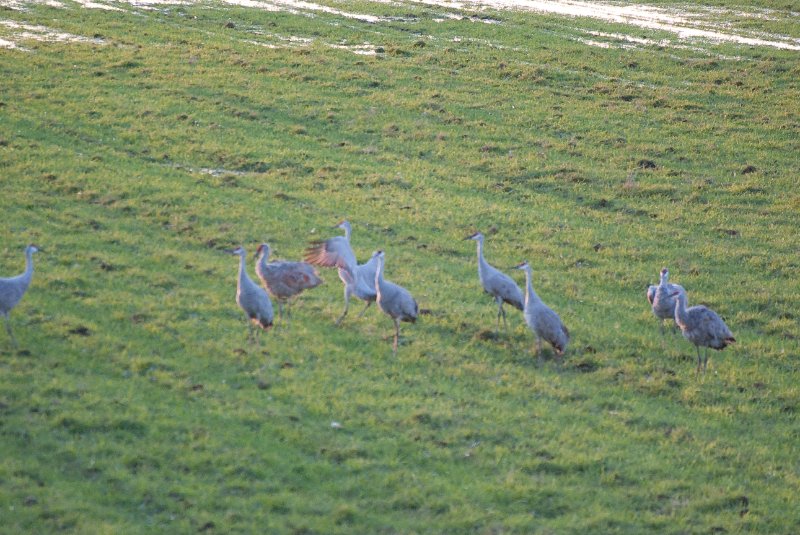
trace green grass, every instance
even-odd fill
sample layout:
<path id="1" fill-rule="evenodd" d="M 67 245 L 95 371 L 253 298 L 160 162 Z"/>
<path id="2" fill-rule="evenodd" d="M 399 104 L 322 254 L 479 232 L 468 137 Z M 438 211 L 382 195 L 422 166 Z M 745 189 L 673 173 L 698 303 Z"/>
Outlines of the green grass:
<path id="1" fill-rule="evenodd" d="M 794 533 L 800 523 L 797 413 L 800 406 L 798 300 L 800 71 L 796 52 L 707 43 L 688 48 L 599 49 L 575 41 L 587 29 L 630 33 L 623 25 L 511 12 L 490 12 L 501 24 L 429 20 L 440 8 L 353 3 L 339 9 L 415 18 L 373 25 L 322 13 L 311 17 L 246 9 L 187 6 L 120 12 L 42 6 L 0 11 L 0 18 L 103 39 L 104 44 L 23 41 L 27 51 L 0 49 L 0 274 L 21 273 L 25 243 L 40 244 L 32 287 L 11 317 L 21 351 L 0 334 L 0 533 L 174 533 Z M 353 244 L 361 260 L 380 247 L 387 251 L 387 277 L 406 286 L 429 313 L 404 328 L 398 358 L 391 358 L 391 321 L 374 309 L 357 321 L 358 302 L 341 328 L 332 325 L 341 310 L 341 285 L 334 271 L 324 270 L 325 285 L 301 296 L 290 323 L 265 334 L 261 348 L 246 344 L 246 325 L 234 302 L 236 261 L 221 249 L 269 241 L 278 257 L 300 259 L 307 242 L 339 233 L 329 228 L 345 216 L 354 224 Z M 559 313 L 574 335 L 562 368 L 548 354 L 537 366 L 531 334 L 513 309 L 508 333 L 492 336 L 495 308 L 476 280 L 475 243 L 461 240 L 477 228 L 487 233 L 486 255 L 499 268 L 530 260 L 538 294 Z M 643 294 L 664 264 L 689 293 L 691 303 L 706 303 L 725 317 L 739 342 L 711 358 L 706 377 L 694 377 L 695 349 L 678 335 L 662 338 Z M 783 10 L 780 22 L 756 19 L 757 29 L 800 34 L 797 18 Z M 343 42 L 379 46 L 378 56 L 362 56 L 328 46 Z M 783 2 L 719 3 L 735 9 L 788 8 Z M 288 42 L 290 35 L 314 40 L 306 45 Z M 635 34 L 660 39 L 660 33 L 636 29 Z"/>

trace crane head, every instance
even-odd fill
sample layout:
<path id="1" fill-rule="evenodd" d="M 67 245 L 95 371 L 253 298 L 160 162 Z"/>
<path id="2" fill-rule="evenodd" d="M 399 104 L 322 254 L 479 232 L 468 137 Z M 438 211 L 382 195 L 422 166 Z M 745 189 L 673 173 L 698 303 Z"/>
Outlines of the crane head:
<path id="1" fill-rule="evenodd" d="M 522 262 L 516 266 L 514 266 L 514 269 L 518 269 L 523 270 L 530 268 L 530 267 L 527 261 L 524 261 Z"/>
<path id="2" fill-rule="evenodd" d="M 42 251 L 43 252 L 37 245 L 33 244 L 29 244 L 26 248 L 26 252 L 34 253 Z"/>
<path id="3" fill-rule="evenodd" d="M 463 239 L 466 240 L 474 240 L 478 241 L 483 239 L 483 234 L 479 231 Z"/>
<path id="4" fill-rule="evenodd" d="M 263 251 L 263 253 L 264 257 L 268 257 L 271 249 L 267 243 L 261 243 L 258 247 L 255 254 L 255 258 L 257 258 L 261 256 Z"/>
<path id="5" fill-rule="evenodd" d="M 669 274 L 668 268 L 664 267 L 660 272 L 661 276 L 668 275 L 668 272 Z"/>
<path id="6" fill-rule="evenodd" d="M 224 250 L 225 253 L 233 255 L 241 255 L 245 254 L 245 249 L 241 246 L 239 246 L 233 249 L 228 249 Z"/>

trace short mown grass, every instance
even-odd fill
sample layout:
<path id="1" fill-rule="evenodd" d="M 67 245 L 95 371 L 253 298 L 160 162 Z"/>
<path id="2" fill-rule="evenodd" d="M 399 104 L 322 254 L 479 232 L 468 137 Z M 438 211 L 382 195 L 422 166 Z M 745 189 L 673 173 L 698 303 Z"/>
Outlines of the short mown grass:
<path id="1" fill-rule="evenodd" d="M 24 41 L 30 51 L 0 50 L 0 274 L 21 273 L 25 243 L 40 244 L 32 287 L 11 316 L 20 351 L 0 331 L 0 531 L 11 533 L 259 532 L 263 533 L 793 533 L 797 528 L 799 375 L 798 280 L 800 70 L 796 52 L 707 43 L 690 48 L 599 49 L 576 41 L 581 29 L 631 31 L 625 26 L 512 12 L 490 12 L 501 24 L 431 19 L 431 6 L 352 3 L 346 9 L 398 17 L 391 23 L 370 24 L 322 13 L 314 17 L 199 4 L 120 12 L 34 5 L 0 12 L 2 18 L 103 39 L 103 44 Z M 357 321 L 358 302 L 341 328 L 332 324 L 342 308 L 341 284 L 333 270 L 321 270 L 326 284 L 305 294 L 257 347 L 246 343 L 247 327 L 234 301 L 237 262 L 222 249 L 268 241 L 279 258 L 300 259 L 308 242 L 340 232 L 329 228 L 344 217 L 353 222 L 353 246 L 362 260 L 379 247 L 387 252 L 386 276 L 410 289 L 426 312 L 415 325 L 404 324 L 398 358 L 391 357 L 391 322 L 374 308 Z M 509 331 L 494 335 L 495 305 L 478 287 L 474 243 L 462 239 L 479 228 L 487 235 L 486 256 L 501 269 L 529 259 L 537 291 L 561 316 L 573 335 L 563 366 L 548 352 L 537 365 L 532 335 L 512 308 Z M 695 377 L 695 349 L 677 333 L 661 337 L 644 295 L 665 264 L 695 303 L 705 303 L 725 317 L 738 342 L 711 358 L 707 375 Z M 376 45 L 375 57 L 329 46 L 341 42 Z M 797 35 L 797 19 L 781 10 L 784 29 Z"/>

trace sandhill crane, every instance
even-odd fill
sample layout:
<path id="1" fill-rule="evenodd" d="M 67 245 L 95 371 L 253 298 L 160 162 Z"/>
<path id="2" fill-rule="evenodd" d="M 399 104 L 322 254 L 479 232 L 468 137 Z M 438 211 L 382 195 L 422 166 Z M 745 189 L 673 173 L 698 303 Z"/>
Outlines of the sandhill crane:
<path id="1" fill-rule="evenodd" d="M 377 296 L 377 302 L 382 311 L 393 319 L 395 327 L 395 333 L 393 345 L 393 356 L 397 354 L 399 335 L 400 321 L 415 323 L 419 312 L 418 305 L 412 296 L 406 289 L 383 278 L 384 256 L 384 251 L 376 251 L 372 257 L 377 263 L 374 282 Z"/>
<path id="2" fill-rule="evenodd" d="M 342 228 L 345 232 L 345 236 L 338 236 L 322 241 L 312 242 L 306 252 L 305 261 L 313 265 L 328 267 L 337 267 L 339 276 L 344 284 L 344 310 L 336 322 L 338 326 L 347 314 L 349 306 L 349 299 L 353 295 L 366 302 L 366 306 L 358 317 L 362 317 L 377 296 L 374 283 L 377 261 L 374 256 L 364 264 L 358 264 L 350 244 L 351 226 L 348 220 L 344 220 L 333 228 Z"/>
<path id="3" fill-rule="evenodd" d="M 550 343 L 561 361 L 566 350 L 569 340 L 569 332 L 556 312 L 543 303 L 533 289 L 532 282 L 532 269 L 526 260 L 515 267 L 526 272 L 526 290 L 524 312 L 525 321 L 537 338 L 537 358 L 541 360 L 542 339 Z"/>
<path id="4" fill-rule="evenodd" d="M 675 298 L 676 304 L 674 312 L 674 318 L 684 337 L 696 346 L 698 359 L 698 363 L 696 373 L 699 373 L 701 365 L 705 374 L 708 357 L 707 353 L 709 347 L 717 350 L 721 350 L 731 343 L 736 341 L 728 327 L 717 313 L 703 305 L 698 305 L 687 308 L 687 298 L 685 292 L 675 291 L 670 297 Z M 700 350 L 701 346 L 705 348 L 702 360 Z"/>
<path id="5" fill-rule="evenodd" d="M 499 324 L 501 316 L 505 327 L 507 328 L 506 317 L 503 307 L 504 302 L 508 303 L 520 310 L 524 310 L 523 295 L 521 290 L 512 278 L 492 266 L 484 259 L 483 252 L 483 246 L 484 236 L 480 231 L 464 239 L 477 241 L 478 269 L 479 279 L 486 293 L 490 294 L 494 299 L 498 306 L 496 330 L 499 330 Z"/>
<path id="6" fill-rule="evenodd" d="M 665 266 L 660 273 L 660 283 L 657 285 L 649 285 L 647 292 L 647 298 L 651 305 L 653 314 L 660 320 L 661 326 L 661 334 L 664 335 L 664 320 L 669 319 L 674 319 L 676 300 L 672 295 L 677 292 L 681 292 L 685 294 L 685 290 L 682 286 L 668 282 L 669 272 Z"/>
<path id="7" fill-rule="evenodd" d="M 321 284 L 322 280 L 315 269 L 309 263 L 284 261 L 274 262 L 268 262 L 271 249 L 267 243 L 261 243 L 258 248 L 256 254 L 256 272 L 263 285 L 270 295 L 278 301 L 280 314 L 282 318 L 284 302 L 287 306 L 287 318 L 288 314 L 288 303 L 289 299 L 307 289 L 313 288 Z"/>
<path id="8" fill-rule="evenodd" d="M 235 249 L 225 251 L 226 253 L 240 256 L 240 263 L 237 284 L 236 302 L 245 313 L 248 319 L 248 339 L 252 339 L 257 342 L 260 331 L 254 331 L 254 326 L 266 331 L 273 324 L 273 309 L 272 304 L 266 291 L 255 283 L 248 275 L 246 269 L 246 250 L 240 246 Z"/>
<path id="9" fill-rule="evenodd" d="M 10 312 L 18 303 L 22 299 L 30 284 L 33 273 L 33 264 L 32 255 L 40 250 L 36 245 L 30 244 L 25 248 L 26 266 L 25 271 L 21 274 L 17 276 L 8 278 L 0 278 L 0 314 L 4 315 L 6 329 L 14 347 L 17 348 L 18 344 L 13 334 L 10 321 Z"/>

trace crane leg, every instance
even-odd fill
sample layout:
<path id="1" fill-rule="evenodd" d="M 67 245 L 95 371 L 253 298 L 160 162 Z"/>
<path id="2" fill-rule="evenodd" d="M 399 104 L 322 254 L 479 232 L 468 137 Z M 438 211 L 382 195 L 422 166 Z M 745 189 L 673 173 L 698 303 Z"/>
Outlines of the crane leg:
<path id="1" fill-rule="evenodd" d="M 248 335 L 247 339 L 249 343 L 252 343 L 253 339 L 253 327 L 252 320 L 248 317 L 246 315 L 246 319 L 248 328 Z"/>
<path id="2" fill-rule="evenodd" d="M 279 300 L 278 302 L 279 314 L 280 319 L 283 319 L 283 301 Z M 287 311 L 287 320 L 288 318 L 288 309 Z"/>
<path id="3" fill-rule="evenodd" d="M 538 335 L 536 339 L 537 355 L 537 363 L 540 364 L 542 363 L 542 343 L 541 339 Z"/>
<path id="4" fill-rule="evenodd" d="M 395 333 L 393 345 L 393 357 L 397 355 L 399 337 L 400 321 L 400 320 L 396 318 L 394 319 L 395 329 Z"/>
<path id="5" fill-rule="evenodd" d="M 697 361 L 696 376 L 699 374 L 701 367 L 702 360 L 701 359 L 700 347 L 696 346 L 698 362 Z"/>
<path id="6" fill-rule="evenodd" d="M 664 319 L 660 319 L 660 335 L 661 333 L 660 344 L 663 352 L 666 350 L 666 343 L 665 332 Z"/>
<path id="7" fill-rule="evenodd" d="M 365 308 L 362 311 L 358 316 L 359 319 L 363 317 L 367 310 L 370 306 L 372 302 L 371 301 L 367 301 Z"/>
<path id="8" fill-rule="evenodd" d="M 6 314 L 5 317 L 5 326 L 8 334 L 11 340 L 12 344 L 15 349 L 18 348 L 18 344 L 13 334 L 11 327 L 10 318 L 8 314 Z"/>
<path id="9" fill-rule="evenodd" d="M 502 299 L 497 298 L 495 299 L 498 304 L 498 311 L 496 321 L 496 328 L 495 333 L 499 332 L 500 320 L 502 315 L 504 326 L 507 330 L 507 325 L 504 311 L 502 307 L 503 303 Z"/>
<path id="10" fill-rule="evenodd" d="M 336 319 L 335 325 L 339 326 L 347 314 L 349 306 L 350 293 L 350 289 L 346 285 L 344 292 L 344 296 L 345 306 L 344 310 L 337 320 Z"/>

